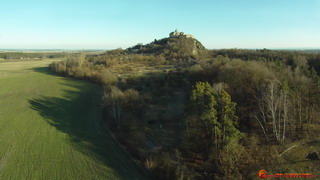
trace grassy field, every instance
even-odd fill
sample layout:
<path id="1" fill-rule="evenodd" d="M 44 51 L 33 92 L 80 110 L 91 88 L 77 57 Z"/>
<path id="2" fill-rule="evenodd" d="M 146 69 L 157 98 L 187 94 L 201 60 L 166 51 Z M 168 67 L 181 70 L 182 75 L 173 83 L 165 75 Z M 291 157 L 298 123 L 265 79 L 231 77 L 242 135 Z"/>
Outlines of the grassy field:
<path id="1" fill-rule="evenodd" d="M 0 64 L 0 179 L 15 179 L 19 180 L 26 179 L 64 179 L 68 180 L 73 179 L 146 179 L 141 170 L 118 145 L 109 134 L 103 133 L 100 124 L 102 120 L 100 106 L 100 87 L 96 85 L 81 81 L 72 80 L 51 74 L 47 67 L 52 61 L 52 60 L 20 62 L 4 62 Z"/>

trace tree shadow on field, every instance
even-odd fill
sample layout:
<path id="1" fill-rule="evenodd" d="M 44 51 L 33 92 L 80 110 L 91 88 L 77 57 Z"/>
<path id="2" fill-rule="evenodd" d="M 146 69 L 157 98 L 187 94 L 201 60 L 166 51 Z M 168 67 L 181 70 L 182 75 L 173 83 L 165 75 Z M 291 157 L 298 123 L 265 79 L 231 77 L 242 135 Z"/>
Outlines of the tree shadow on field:
<path id="1" fill-rule="evenodd" d="M 78 81 L 65 79 L 65 83 L 60 85 L 64 86 L 68 90 L 63 90 L 63 97 L 43 97 L 31 99 L 29 101 L 30 107 L 38 112 L 47 122 L 58 130 L 68 135 L 72 144 L 81 152 L 97 160 L 113 170 L 121 179 L 139 179 L 143 178 L 141 169 L 135 165 L 128 155 L 122 150 L 109 134 L 102 129 L 102 117 L 100 101 L 101 97 L 101 88 L 97 85 L 82 81 Z M 53 73 L 48 72 L 48 68 L 36 68 L 35 71 L 53 75 Z"/>
<path id="2" fill-rule="evenodd" d="M 35 68 L 31 68 L 33 71 L 42 73 L 50 75 L 55 75 L 55 73 L 48 68 L 50 67 L 37 67 Z"/>

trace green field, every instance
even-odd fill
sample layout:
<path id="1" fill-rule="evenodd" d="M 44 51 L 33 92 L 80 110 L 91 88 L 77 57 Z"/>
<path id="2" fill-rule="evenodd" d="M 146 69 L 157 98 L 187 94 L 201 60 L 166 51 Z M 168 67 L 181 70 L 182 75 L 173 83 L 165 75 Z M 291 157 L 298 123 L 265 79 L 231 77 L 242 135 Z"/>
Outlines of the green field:
<path id="1" fill-rule="evenodd" d="M 10 180 L 35 179 L 57 179 L 61 180 L 82 179 L 86 180 L 97 179 L 146 179 L 142 171 L 122 149 L 105 130 L 101 129 L 101 125 L 102 119 L 101 115 L 100 102 L 101 92 L 99 86 L 83 81 L 79 81 L 57 76 L 51 73 L 47 67 L 53 60 L 42 60 L 44 61 L 4 62 L 0 63 L 0 179 Z"/>

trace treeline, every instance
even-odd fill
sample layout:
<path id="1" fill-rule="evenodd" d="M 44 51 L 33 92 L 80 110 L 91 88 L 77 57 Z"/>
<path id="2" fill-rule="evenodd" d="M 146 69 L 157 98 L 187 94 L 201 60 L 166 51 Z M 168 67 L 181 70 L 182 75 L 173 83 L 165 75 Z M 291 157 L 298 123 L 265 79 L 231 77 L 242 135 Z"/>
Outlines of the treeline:
<path id="1" fill-rule="evenodd" d="M 132 116 L 135 115 L 139 116 L 139 112 L 141 111 L 143 104 L 143 99 L 139 97 L 139 92 L 133 89 L 124 87 L 124 85 L 121 85 L 121 79 L 118 79 L 115 74 L 109 71 L 107 67 L 110 67 L 109 61 L 105 61 L 104 59 L 97 61 L 92 61 L 91 57 L 86 58 L 85 53 L 81 53 L 80 56 L 69 56 L 66 61 L 54 62 L 49 67 L 54 71 L 62 75 L 75 78 L 88 80 L 101 85 L 104 91 L 102 99 L 105 110 L 105 116 L 107 116 L 110 121 L 108 121 L 109 126 L 113 129 L 118 129 L 123 126 L 122 118 L 124 119 L 122 116 L 127 113 L 131 113 Z M 112 57 L 107 60 L 113 61 Z M 105 64 L 103 62 L 109 62 Z"/>
<path id="2" fill-rule="evenodd" d="M 310 139 L 319 133 L 320 121 L 320 79 L 317 73 L 319 54 L 306 54 L 295 52 L 285 52 L 265 50 L 224 50 L 208 51 L 206 55 L 196 61 L 182 62 L 171 61 L 162 56 L 156 55 L 149 55 L 129 54 L 123 50 L 114 50 L 99 56 L 86 56 L 82 54 L 78 57 L 69 57 L 67 61 L 51 63 L 51 68 L 57 73 L 67 76 L 89 80 L 101 84 L 104 88 L 103 103 L 105 116 L 109 126 L 134 155 L 142 161 L 150 173 L 159 179 L 185 179 L 189 178 L 210 179 L 250 178 L 260 165 L 273 168 L 277 165 L 277 158 L 280 152 L 276 149 L 284 144 L 304 139 Z M 117 72 L 111 72 L 112 67 L 117 65 L 137 63 L 142 66 L 151 67 L 166 64 L 176 64 L 177 69 L 142 77 L 124 77 L 118 76 Z M 184 110 L 173 117 L 165 117 L 173 111 L 179 111 L 178 107 L 169 104 L 181 105 Z M 160 137 L 169 131 L 176 132 L 169 137 L 170 141 Z"/>
<path id="3" fill-rule="evenodd" d="M 0 53 L 0 58 L 3 59 L 9 60 L 12 59 L 35 59 L 52 58 L 64 58 L 66 55 L 66 53 L 34 53 L 16 52 L 2 52 L 4 53 Z"/>
<path id="4" fill-rule="evenodd" d="M 237 59 L 248 60 L 268 62 L 274 62 L 280 64 L 278 65 L 283 65 L 287 66 L 288 65 L 294 68 L 298 66 L 303 66 L 307 65 L 311 68 L 314 68 L 320 75 L 320 52 L 318 51 L 305 51 L 307 52 L 301 51 L 284 51 L 264 49 L 258 50 L 235 49 L 223 49 L 219 50 L 214 50 L 210 51 L 212 55 L 212 57 L 223 56 L 231 58 L 229 59 L 239 58 Z"/>

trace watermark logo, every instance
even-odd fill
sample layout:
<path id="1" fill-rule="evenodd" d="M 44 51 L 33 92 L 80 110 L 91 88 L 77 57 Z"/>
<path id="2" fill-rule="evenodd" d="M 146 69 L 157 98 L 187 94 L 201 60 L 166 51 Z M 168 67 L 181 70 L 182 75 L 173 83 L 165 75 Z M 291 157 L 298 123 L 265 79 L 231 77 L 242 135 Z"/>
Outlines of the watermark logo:
<path id="1" fill-rule="evenodd" d="M 260 170 L 258 174 L 258 178 L 259 176 L 261 179 L 265 179 L 268 178 L 268 175 L 266 171 L 264 170 Z"/>
<path id="2" fill-rule="evenodd" d="M 318 175 L 316 175 L 309 173 L 282 173 L 268 174 L 266 170 L 260 170 L 258 173 L 258 177 L 262 179 L 273 178 L 279 178 L 283 177 L 288 178 L 311 178 L 318 177 Z"/>

